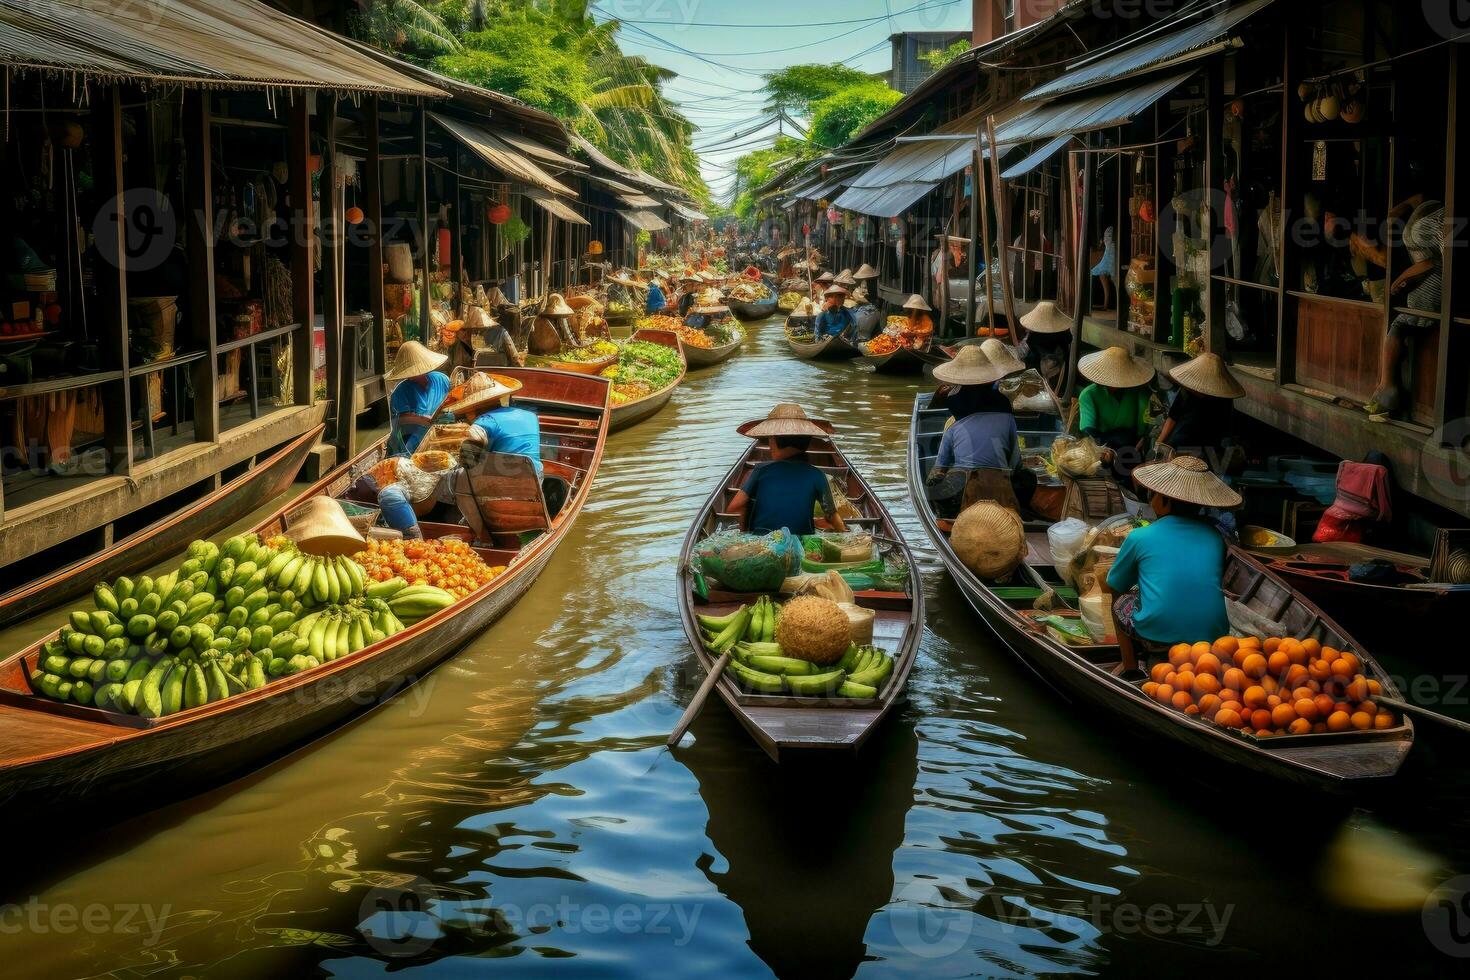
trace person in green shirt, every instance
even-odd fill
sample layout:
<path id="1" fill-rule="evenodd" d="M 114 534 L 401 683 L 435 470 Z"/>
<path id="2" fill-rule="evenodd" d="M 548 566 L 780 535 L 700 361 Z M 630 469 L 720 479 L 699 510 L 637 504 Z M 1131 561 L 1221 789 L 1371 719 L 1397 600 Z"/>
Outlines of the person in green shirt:
<path id="1" fill-rule="evenodd" d="M 1093 439 L 1103 451 L 1103 459 L 1121 481 L 1129 481 L 1133 469 L 1142 462 L 1150 428 L 1149 407 L 1151 396 L 1148 385 L 1156 372 L 1146 361 L 1130 355 L 1122 347 L 1111 347 L 1082 358 L 1078 365 L 1079 373 L 1091 383 L 1079 395 L 1078 427 L 1081 433 Z"/>

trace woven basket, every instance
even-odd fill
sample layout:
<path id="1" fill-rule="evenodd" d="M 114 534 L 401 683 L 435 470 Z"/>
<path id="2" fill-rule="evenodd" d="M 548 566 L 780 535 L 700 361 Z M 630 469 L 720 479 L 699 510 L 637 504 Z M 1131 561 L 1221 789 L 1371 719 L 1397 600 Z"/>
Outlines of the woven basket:
<path id="1" fill-rule="evenodd" d="M 955 522 L 951 535 L 951 543 L 956 554 L 967 567 L 982 579 L 995 580 L 1006 578 L 1028 554 L 1023 523 L 1015 511 L 989 501 L 982 501 L 965 509 Z"/>

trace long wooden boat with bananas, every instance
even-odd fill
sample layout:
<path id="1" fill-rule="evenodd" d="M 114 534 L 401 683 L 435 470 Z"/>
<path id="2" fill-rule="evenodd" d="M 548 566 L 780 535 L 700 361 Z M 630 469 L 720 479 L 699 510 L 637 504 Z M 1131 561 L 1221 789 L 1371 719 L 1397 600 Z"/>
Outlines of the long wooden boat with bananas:
<path id="1" fill-rule="evenodd" d="M 7 626 L 90 593 L 96 581 L 145 570 L 187 546 L 190 541 L 218 533 L 285 492 L 296 478 L 311 447 L 318 441 L 325 426 L 320 425 L 292 440 L 201 499 L 122 538 L 106 549 L 28 582 L 0 596 L 0 627 Z"/>
<path id="2" fill-rule="evenodd" d="M 855 604 L 873 613 L 872 647 L 880 648 L 889 662 L 877 671 L 884 676 L 867 693 L 843 684 L 821 694 L 797 691 L 811 674 L 790 677 L 783 692 L 752 690 L 735 668 L 725 669 L 714 690 L 760 747 L 776 761 L 820 751 L 855 752 L 902 699 L 923 632 L 923 596 L 913 558 L 894 521 L 868 485 L 830 438 L 815 439 L 807 455 L 837 486 L 860 515 L 844 519 L 847 527 L 872 534 L 880 560 L 898 578 L 881 578 L 854 590 Z M 741 649 L 766 650 L 770 647 L 745 647 L 745 640 L 759 633 L 768 641 L 780 635 L 771 623 L 781 597 L 772 594 L 735 592 L 701 585 L 702 573 L 696 573 L 697 558 L 704 542 L 718 532 L 738 528 L 739 520 L 727 508 L 751 471 L 771 457 L 765 443 L 754 443 L 740 457 L 705 504 L 683 543 L 677 583 L 681 619 L 688 639 L 706 674 L 715 668 L 721 655 L 710 648 L 719 645 L 712 631 L 739 620 Z M 771 666 L 772 661 L 748 660 L 754 666 Z M 861 680 L 863 675 L 854 671 L 844 679 Z M 831 667 L 814 669 L 831 674 Z M 803 563 L 812 571 L 821 567 Z"/>
<path id="3" fill-rule="evenodd" d="M 144 678 L 137 713 L 54 699 L 32 688 L 38 674 L 80 633 L 77 622 L 0 662 L 0 818 L 50 809 L 75 812 L 79 803 L 111 802 L 126 810 L 151 806 L 239 775 L 339 724 L 404 689 L 494 622 L 532 586 L 583 510 L 600 463 L 610 422 L 610 385 L 606 379 L 536 368 L 495 368 L 495 373 L 522 383 L 511 403 L 539 413 L 544 473 L 539 476 L 527 457 L 491 453 L 457 474 L 456 489 L 464 516 L 461 523 L 421 523 L 425 538 L 464 540 L 487 565 L 504 569 L 463 598 L 405 612 L 406 628 L 365 629 L 365 646 L 353 632 L 349 645 L 335 644 L 338 656 L 240 691 L 229 684 L 217 699 L 212 685 L 202 701 L 173 712 L 151 710 L 154 681 Z M 388 457 L 382 441 L 343 465 L 255 527 L 261 543 L 283 534 L 320 497 L 371 502 L 376 494 L 363 478 Z M 137 637 L 136 619 L 162 628 L 165 612 L 155 618 L 127 610 L 123 601 L 127 637 Z M 176 649 L 179 662 L 191 658 L 186 641 Z M 76 683 L 81 656 L 68 661 Z M 153 645 L 157 632 L 135 642 Z M 83 647 L 102 638 L 88 633 Z M 206 587 L 195 598 L 213 596 Z M 108 605 L 118 594 L 108 588 Z"/>

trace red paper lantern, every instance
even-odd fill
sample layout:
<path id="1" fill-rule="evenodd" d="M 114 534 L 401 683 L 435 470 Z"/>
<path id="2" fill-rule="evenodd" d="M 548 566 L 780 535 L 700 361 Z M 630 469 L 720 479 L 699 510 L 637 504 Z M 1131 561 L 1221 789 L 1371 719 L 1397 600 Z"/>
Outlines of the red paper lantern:
<path id="1" fill-rule="evenodd" d="M 347 209 L 345 213 L 345 217 L 348 223 L 353 224 L 361 223 L 364 219 L 364 211 L 360 208 L 355 206 Z"/>
<path id="2" fill-rule="evenodd" d="M 501 225 L 507 222 L 510 218 L 512 213 L 509 205 L 502 203 L 498 203 L 489 207 L 487 211 L 488 220 L 495 225 Z"/>

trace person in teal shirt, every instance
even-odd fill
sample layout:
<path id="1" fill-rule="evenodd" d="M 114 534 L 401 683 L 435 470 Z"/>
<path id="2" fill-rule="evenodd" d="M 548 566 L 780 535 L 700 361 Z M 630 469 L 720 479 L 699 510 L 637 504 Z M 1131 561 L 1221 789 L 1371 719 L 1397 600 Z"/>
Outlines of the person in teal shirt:
<path id="1" fill-rule="evenodd" d="M 824 307 L 816 317 L 814 326 L 815 334 L 818 339 L 830 336 L 847 336 L 855 329 L 856 323 L 852 312 L 845 304 L 847 293 L 845 289 L 839 286 L 833 286 L 826 290 L 824 297 Z"/>
<path id="2" fill-rule="evenodd" d="M 1160 654 L 1176 643 L 1212 641 L 1230 632 L 1222 585 L 1226 553 L 1225 541 L 1217 529 L 1203 515 L 1203 508 L 1237 507 L 1242 500 L 1197 457 L 1179 456 L 1169 461 L 1138 467 L 1133 474 L 1135 481 L 1150 492 L 1150 503 L 1158 520 L 1128 534 L 1107 574 L 1107 586 L 1118 596 L 1113 607 L 1124 676 L 1135 676 L 1139 670 L 1139 653 Z"/>
<path id="3" fill-rule="evenodd" d="M 391 434 L 389 451 L 396 455 L 412 454 L 433 423 L 433 419 L 451 388 L 450 379 L 440 371 L 448 359 L 446 354 L 434 352 L 417 341 L 407 341 L 399 348 L 392 367 L 385 380 L 389 384 L 397 383 L 390 397 Z"/>
<path id="4" fill-rule="evenodd" d="M 1078 365 L 1079 373 L 1092 383 L 1081 392 L 1078 399 L 1078 428 L 1080 433 L 1091 438 L 1103 451 L 1103 462 L 1110 464 L 1118 478 L 1126 479 L 1141 462 L 1150 427 L 1149 410 L 1151 395 L 1147 386 L 1155 374 L 1153 367 L 1119 347 L 1113 347 L 1083 357 Z"/>
<path id="5" fill-rule="evenodd" d="M 481 444 L 484 452 L 522 455 L 531 459 L 539 478 L 543 473 L 539 421 L 537 413 L 523 408 L 503 405 L 474 418 L 467 439 Z"/>

